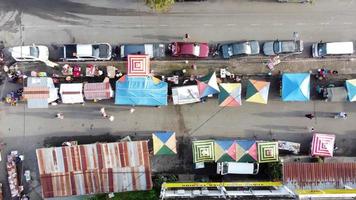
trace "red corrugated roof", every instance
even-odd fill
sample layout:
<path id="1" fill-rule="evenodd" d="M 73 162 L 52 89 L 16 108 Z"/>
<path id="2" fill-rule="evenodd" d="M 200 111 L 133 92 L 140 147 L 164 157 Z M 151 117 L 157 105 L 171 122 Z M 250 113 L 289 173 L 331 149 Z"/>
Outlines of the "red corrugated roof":
<path id="1" fill-rule="evenodd" d="M 29 99 L 48 99 L 49 97 L 49 88 L 47 87 L 24 87 L 24 89 L 23 94 L 24 98 Z"/>
<path id="2" fill-rule="evenodd" d="M 300 187 L 315 185 L 326 183 L 332 183 L 336 185 L 344 184 L 349 183 L 356 183 L 356 163 L 285 163 L 283 166 L 283 180 L 285 183 L 289 183 L 297 185 Z"/>
<path id="3" fill-rule="evenodd" d="M 118 192 L 144 190 L 148 190 L 152 188 L 151 172 L 148 147 L 147 141 L 137 141 L 133 142 L 99 143 L 94 144 L 66 147 L 44 148 L 36 150 L 43 196 L 45 198 L 65 196 L 90 194 L 99 193 Z"/>

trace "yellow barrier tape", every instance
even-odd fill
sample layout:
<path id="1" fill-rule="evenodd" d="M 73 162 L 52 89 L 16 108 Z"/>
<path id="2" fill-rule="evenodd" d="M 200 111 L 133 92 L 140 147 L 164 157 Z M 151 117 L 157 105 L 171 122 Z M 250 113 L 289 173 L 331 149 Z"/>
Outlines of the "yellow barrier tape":
<path id="1" fill-rule="evenodd" d="M 356 189 L 325 189 L 323 190 L 296 190 L 296 193 L 300 195 L 307 195 L 324 194 L 355 194 L 356 196 Z"/>
<path id="2" fill-rule="evenodd" d="M 277 187 L 282 186 L 282 183 L 280 182 L 177 182 L 173 183 L 164 183 L 163 182 L 162 187 L 167 188 L 172 188 L 199 187 L 223 187 L 221 186 L 228 187 L 270 187 L 274 186 Z"/>

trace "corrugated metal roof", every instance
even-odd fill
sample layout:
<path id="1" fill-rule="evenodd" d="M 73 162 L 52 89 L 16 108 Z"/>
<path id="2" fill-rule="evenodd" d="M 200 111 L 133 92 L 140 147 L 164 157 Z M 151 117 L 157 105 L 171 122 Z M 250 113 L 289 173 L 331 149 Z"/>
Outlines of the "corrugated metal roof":
<path id="1" fill-rule="evenodd" d="M 147 141 L 136 141 L 133 142 L 100 143 L 67 147 L 43 148 L 36 150 L 43 196 L 45 198 L 64 196 L 79 195 L 99 193 L 118 192 L 144 190 L 148 190 L 152 188 L 151 171 L 148 147 Z"/>
<path id="2" fill-rule="evenodd" d="M 23 92 L 24 98 L 29 99 L 48 99 L 49 97 L 49 88 L 47 87 L 24 87 L 24 91 Z"/>
<path id="3" fill-rule="evenodd" d="M 321 184 L 334 184 L 335 186 L 339 186 L 343 184 L 350 184 L 348 183 L 355 184 L 356 182 L 356 163 L 285 163 L 283 166 L 283 181 L 288 184 L 291 183 L 303 188 L 305 186 L 309 186 L 313 185 L 315 186 Z"/>

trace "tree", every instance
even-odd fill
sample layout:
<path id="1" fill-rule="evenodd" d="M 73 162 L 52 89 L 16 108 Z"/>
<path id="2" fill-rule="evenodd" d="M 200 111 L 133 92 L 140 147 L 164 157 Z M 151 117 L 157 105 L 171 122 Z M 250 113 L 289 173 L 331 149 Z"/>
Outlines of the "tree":
<path id="1" fill-rule="evenodd" d="M 152 9 L 158 12 L 165 12 L 169 10 L 175 2 L 175 0 L 145 0 L 146 4 L 147 5 Z"/>

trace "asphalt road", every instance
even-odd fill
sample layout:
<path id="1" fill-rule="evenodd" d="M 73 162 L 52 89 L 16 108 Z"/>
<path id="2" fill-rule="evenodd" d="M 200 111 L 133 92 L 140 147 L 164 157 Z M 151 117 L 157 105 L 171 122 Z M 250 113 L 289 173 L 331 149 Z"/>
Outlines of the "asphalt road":
<path id="1" fill-rule="evenodd" d="M 278 3 L 273 0 L 211 0 L 204 2 L 196 2 L 176 3 L 169 13 L 161 14 L 154 13 L 139 0 L 104 0 L 99 2 L 88 0 L 73 1 L 65 0 L 29 0 L 24 3 L 20 0 L 0 1 L 0 39 L 6 41 L 8 45 L 19 45 L 22 41 L 26 44 L 36 43 L 41 44 L 80 42 L 109 42 L 113 44 L 132 42 L 166 42 L 174 40 L 181 40 L 185 33 L 189 33 L 192 40 L 214 42 L 230 40 L 238 40 L 255 39 L 259 40 L 286 39 L 292 38 L 294 32 L 298 32 L 302 39 L 309 42 L 322 40 L 326 41 L 347 40 L 355 40 L 356 24 L 354 20 L 356 16 L 356 0 L 317 0 L 312 4 L 292 4 Z"/>

